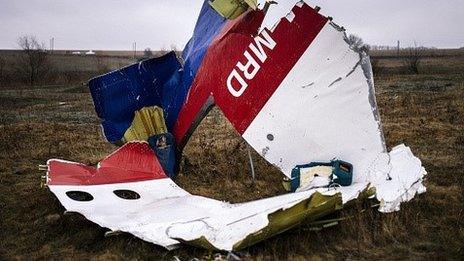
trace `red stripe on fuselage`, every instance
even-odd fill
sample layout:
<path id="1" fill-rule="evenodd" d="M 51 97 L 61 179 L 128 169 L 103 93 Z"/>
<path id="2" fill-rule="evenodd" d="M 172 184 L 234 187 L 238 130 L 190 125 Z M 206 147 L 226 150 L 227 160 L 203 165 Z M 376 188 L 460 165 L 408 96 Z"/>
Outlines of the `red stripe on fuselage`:
<path id="1" fill-rule="evenodd" d="M 264 17 L 263 11 L 250 11 L 228 24 L 223 31 L 212 43 L 204 59 L 190 90 L 187 100 L 180 113 L 174 129 L 174 134 L 178 142 L 182 144 L 188 132 L 209 96 L 213 96 L 216 105 L 220 107 L 224 114 L 240 134 L 244 132 L 300 58 L 322 29 L 328 20 L 304 3 L 301 7 L 296 6 L 291 10 L 294 14 L 293 21 L 289 22 L 286 18 L 282 19 L 273 32 L 266 31 L 270 37 L 276 43 L 273 49 L 261 46 L 268 59 L 263 62 L 250 47 L 250 43 L 256 46 L 255 38 Z M 237 63 L 248 64 L 250 56 L 259 69 L 252 79 L 247 79 Z M 235 69 L 237 77 L 232 77 L 233 89 L 239 91 L 234 94 L 229 90 L 227 81 Z M 236 79 L 241 77 L 248 87 L 241 89 L 242 83 Z M 263 32 L 259 36 L 265 40 Z M 251 66 L 249 71 L 253 71 L 254 66 Z M 244 52 L 248 52 L 248 57 Z"/>
<path id="2" fill-rule="evenodd" d="M 48 163 L 48 185 L 96 185 L 135 182 L 158 179 L 168 178 L 165 174 L 155 154 L 147 143 L 137 142 L 128 143 L 100 162 L 99 167 L 96 168 L 77 163 L 68 162 L 57 160 L 50 160 Z"/>

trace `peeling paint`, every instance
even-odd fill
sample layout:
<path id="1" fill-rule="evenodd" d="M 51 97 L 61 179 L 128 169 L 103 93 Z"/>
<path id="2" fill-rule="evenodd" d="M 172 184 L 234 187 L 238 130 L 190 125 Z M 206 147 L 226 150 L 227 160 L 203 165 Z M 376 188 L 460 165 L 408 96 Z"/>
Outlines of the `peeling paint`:
<path id="1" fill-rule="evenodd" d="M 302 87 L 303 89 L 309 87 L 313 86 L 314 84 L 314 82 L 312 82 L 306 85 L 303 85 Z"/>

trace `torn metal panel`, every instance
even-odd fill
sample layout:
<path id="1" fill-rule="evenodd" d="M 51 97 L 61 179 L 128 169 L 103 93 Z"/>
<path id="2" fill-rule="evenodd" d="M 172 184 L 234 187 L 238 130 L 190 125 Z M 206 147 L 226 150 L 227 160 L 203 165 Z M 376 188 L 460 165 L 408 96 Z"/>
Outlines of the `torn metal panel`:
<path id="1" fill-rule="evenodd" d="M 213 40 L 210 45 L 198 70 L 185 102 L 182 106 L 173 128 L 173 133 L 181 149 L 186 143 L 197 124 L 197 119 L 201 119 L 205 116 L 202 112 L 205 104 L 209 101 L 213 100 L 215 104 L 219 106 L 229 120 L 232 120 L 231 113 L 226 112 L 225 108 L 233 109 L 236 104 L 223 100 L 229 92 L 227 88 L 227 81 L 238 61 L 245 56 L 250 56 L 250 53 L 246 54 L 244 52 L 250 45 L 256 36 L 256 52 L 260 51 L 262 47 L 268 49 L 263 46 L 271 44 L 265 32 L 263 36 L 257 36 L 257 34 L 264 16 L 263 12 L 259 10 L 253 11 L 250 10 L 243 15 L 236 19 L 228 21 L 223 30 Z M 239 120 L 241 114 L 247 113 L 247 108 L 237 109 L 235 111 Z M 260 58 L 264 59 L 264 55 Z"/>
<path id="2" fill-rule="evenodd" d="M 182 59 L 178 59 L 175 52 L 171 52 L 161 57 L 149 59 L 89 80 L 89 85 L 96 111 L 102 122 L 104 133 L 108 141 L 115 143 L 120 142 L 133 120 L 136 111 L 148 106 L 160 106 L 163 110 L 167 128 L 171 132 L 174 124 L 177 120 L 178 114 L 184 103 L 194 80 L 212 41 L 218 37 L 223 29 L 229 22 L 213 9 L 206 0 L 203 5 L 192 37 L 186 46 L 182 54 Z"/>
<path id="3" fill-rule="evenodd" d="M 102 121 L 104 133 L 108 141 L 115 143 L 121 140 L 133 121 L 135 112 L 145 107 L 158 106 L 163 108 L 165 118 L 171 113 L 168 108 L 170 99 L 166 99 L 176 93 L 177 79 L 180 77 L 179 72 L 181 65 L 177 58 L 175 53 L 171 52 L 164 56 L 143 61 L 93 79 L 89 81 L 89 86 L 94 102 L 96 112 L 98 116 Z"/>
<path id="4" fill-rule="evenodd" d="M 169 130 L 171 131 L 178 118 L 178 115 L 186 100 L 187 96 L 202 64 L 205 56 L 212 42 L 217 38 L 230 20 L 225 19 L 209 5 L 209 0 L 205 0 L 194 29 L 193 35 L 187 44 L 182 53 L 183 69 L 182 67 L 181 78 L 175 89 L 175 94 L 169 97 L 170 101 L 169 105 L 167 107 L 171 112 L 166 119 Z"/>
<path id="5" fill-rule="evenodd" d="M 263 19 L 262 12 L 249 12 L 234 21 L 229 30 L 223 32 L 223 36 L 212 42 L 189 93 L 188 98 L 182 108 L 173 130 L 176 138 L 182 146 L 187 139 L 203 105 L 211 97 L 227 118 L 248 143 L 268 161 L 281 169 L 284 174 L 291 178 L 291 170 L 298 165 L 338 158 L 354 165 L 354 182 L 359 183 L 382 179 L 389 179 L 389 171 L 394 163 L 387 152 L 376 105 L 369 59 L 365 54 L 355 51 L 346 41 L 346 32 L 303 2 L 299 2 L 286 17 L 282 18 L 270 31 L 265 28 L 258 34 L 257 30 Z M 403 168 L 403 175 L 419 177 L 417 183 L 425 175 L 425 171 Z M 409 182 L 400 185 L 407 190 L 413 185 Z M 229 50 L 228 55 L 223 54 L 224 50 Z M 385 196 L 378 194 L 379 199 Z M 409 162 L 417 159 L 409 158 Z"/>
<path id="6" fill-rule="evenodd" d="M 102 119 L 106 137 L 112 142 L 120 141 L 133 123 L 140 125 L 140 109 L 157 106 L 163 110 L 163 116 L 150 116 L 149 124 L 158 124 L 152 118 L 165 118 L 167 131 L 172 133 L 176 143 L 182 148 L 203 117 L 213 105 L 217 105 L 244 139 L 269 162 L 278 167 L 289 177 L 293 168 L 313 162 L 326 162 L 337 158 L 353 165 L 353 182 L 350 186 L 315 188 L 311 186 L 311 174 L 305 187 L 292 194 L 240 204 L 231 204 L 189 194 L 167 177 L 153 151 L 146 143 L 129 143 L 105 159 L 95 168 L 76 163 L 54 160 L 48 162 L 47 184 L 67 210 L 81 213 L 91 221 L 115 231 L 124 231 L 169 249 L 182 242 L 213 249 L 234 250 L 250 245 L 293 227 L 305 219 L 311 220 L 339 209 L 342 205 L 373 191 L 381 203 L 379 211 L 388 212 L 398 210 L 401 202 L 410 200 L 415 194 L 425 192 L 422 181 L 426 173 L 419 159 L 414 156 L 408 147 L 401 145 L 387 153 L 376 103 L 369 57 L 350 48 L 343 31 L 328 18 L 301 1 L 271 28 L 260 29 L 265 18 L 265 11 L 249 9 L 236 19 L 226 20 L 205 1 L 192 38 L 183 52 L 183 66 L 174 53 L 139 63 L 91 80 L 90 87 L 98 116 Z M 130 139 L 143 139 L 158 132 L 157 127 L 142 134 L 132 134 Z"/>
<path id="7" fill-rule="evenodd" d="M 328 21 L 314 40 L 307 48 L 279 85 L 279 86 L 243 133 L 243 137 L 259 152 L 267 147 L 266 159 L 280 168 L 286 175 L 290 176 L 291 171 L 295 166 L 310 162 L 336 158 L 342 159 L 353 164 L 356 171 L 355 181 L 361 181 L 363 177 L 368 176 L 367 170 L 372 162 L 385 150 L 378 124 L 372 112 L 372 108 L 369 102 L 369 87 L 361 67 L 357 66 L 359 61 L 359 54 L 351 50 L 349 46 L 343 40 L 344 33 L 339 31 Z M 270 133 L 276 138 L 271 142 L 265 137 Z M 294 19 L 294 26 L 298 26 L 298 20 Z M 312 86 L 304 88 L 310 82 Z M 354 72 L 347 76 L 354 68 Z M 278 24 L 276 31 L 280 30 Z"/>
<path id="8" fill-rule="evenodd" d="M 314 192 L 310 198 L 299 203 L 287 209 L 282 209 L 270 214 L 269 217 L 269 225 L 259 231 L 248 236 L 243 240 L 234 245 L 234 249 L 240 249 L 255 244 L 255 243 L 266 239 L 281 233 L 301 224 L 303 221 L 307 222 L 316 220 L 336 211 L 337 210 L 342 209 L 342 202 L 340 197 L 336 195 L 329 197 L 318 192 Z"/>
<path id="9" fill-rule="evenodd" d="M 145 240 L 170 249 L 182 241 L 212 249 L 236 250 L 263 240 L 288 229 L 308 218 L 312 220 L 330 213 L 341 208 L 342 200 L 338 193 L 325 196 L 313 190 L 240 204 L 231 204 L 190 194 L 179 187 L 170 179 L 157 173 L 163 172 L 154 154 L 146 143 L 137 142 L 127 144 L 102 161 L 97 170 L 77 163 L 52 160 L 48 162 L 47 184 L 51 191 L 56 195 L 67 211 L 77 212 L 94 222 L 113 231 L 121 231 L 130 233 Z M 134 192 L 138 196 L 130 199 L 121 197 L 116 191 Z M 92 197 L 87 200 L 70 196 L 69 192 L 81 193 Z M 112 176 L 110 180 L 102 182 L 102 177 Z M 130 182 L 123 177 L 131 177 Z"/>
<path id="10" fill-rule="evenodd" d="M 137 143 L 129 143 L 115 152 L 106 157 L 104 161 L 100 162 L 97 168 L 92 167 L 77 163 L 61 160 L 49 160 L 47 163 L 48 167 L 47 180 L 47 185 L 96 185 L 122 183 L 150 180 L 162 179 L 167 178 L 158 161 L 153 159 L 154 153 L 152 149 L 145 142 L 143 146 Z"/>
<path id="11" fill-rule="evenodd" d="M 400 210 L 401 203 L 409 201 L 415 196 L 426 192 L 426 188 L 423 184 L 423 182 L 427 173 L 420 160 L 414 156 L 410 148 L 402 144 L 393 148 L 388 155 L 389 163 L 385 169 L 381 169 L 377 167 L 377 175 L 372 175 L 370 178 L 371 183 L 376 189 L 376 197 L 381 203 L 379 210 L 382 212 L 391 212 Z"/>
<path id="12" fill-rule="evenodd" d="M 223 32 L 223 36 L 212 43 L 203 62 L 198 74 L 192 85 L 188 98 L 181 110 L 173 131 L 180 144 L 184 144 L 183 140 L 189 139 L 186 134 L 191 126 L 192 121 L 209 96 L 213 95 L 215 103 L 237 130 L 242 135 L 275 91 L 309 44 L 314 40 L 323 26 L 327 23 L 328 19 L 319 15 L 306 4 L 303 8 L 296 7 L 292 10 L 296 15 L 294 22 L 298 22 L 293 25 L 286 20 L 282 20 L 282 26 L 272 32 L 265 28 L 259 34 L 259 29 L 264 18 L 264 12 L 250 11 L 236 20 L 229 22 L 231 24 L 228 30 Z M 229 50 L 226 56 L 224 50 Z M 216 64 L 221 64 L 220 69 Z"/>

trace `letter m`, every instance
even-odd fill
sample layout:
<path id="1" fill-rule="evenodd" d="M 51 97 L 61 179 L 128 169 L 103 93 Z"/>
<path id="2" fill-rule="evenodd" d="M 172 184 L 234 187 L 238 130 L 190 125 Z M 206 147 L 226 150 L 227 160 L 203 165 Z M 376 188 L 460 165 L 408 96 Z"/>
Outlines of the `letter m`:
<path id="1" fill-rule="evenodd" d="M 262 33 L 254 38 L 254 43 L 256 44 L 251 43 L 249 47 L 260 61 L 263 63 L 267 58 L 268 57 L 264 49 L 264 47 L 266 47 L 271 50 L 275 49 L 276 43 L 269 34 L 267 30 L 263 30 Z"/>

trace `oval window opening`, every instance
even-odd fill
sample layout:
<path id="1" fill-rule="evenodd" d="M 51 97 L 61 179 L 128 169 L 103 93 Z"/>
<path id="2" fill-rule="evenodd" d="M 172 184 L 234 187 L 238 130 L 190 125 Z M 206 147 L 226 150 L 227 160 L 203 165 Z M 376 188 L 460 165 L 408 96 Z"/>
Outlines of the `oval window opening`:
<path id="1" fill-rule="evenodd" d="M 80 191 L 69 191 L 65 193 L 67 194 L 66 195 L 73 200 L 78 201 L 85 202 L 90 201 L 94 199 L 92 195 L 86 192 Z"/>
<path id="2" fill-rule="evenodd" d="M 117 190 L 113 191 L 113 193 L 120 198 L 128 200 L 135 200 L 140 198 L 140 196 L 137 192 L 129 190 Z"/>

